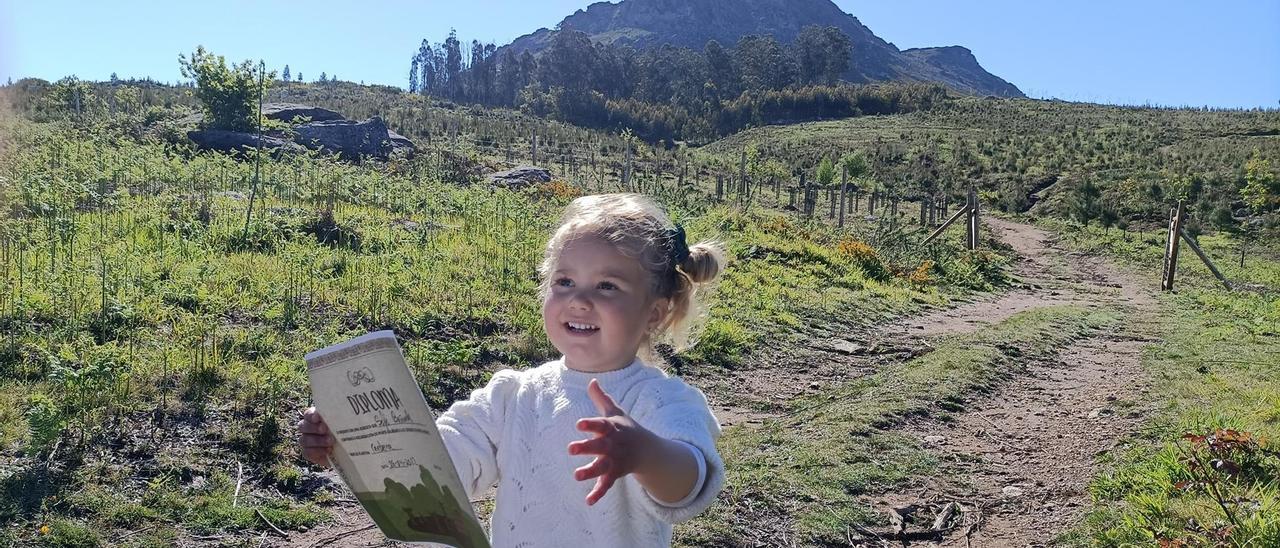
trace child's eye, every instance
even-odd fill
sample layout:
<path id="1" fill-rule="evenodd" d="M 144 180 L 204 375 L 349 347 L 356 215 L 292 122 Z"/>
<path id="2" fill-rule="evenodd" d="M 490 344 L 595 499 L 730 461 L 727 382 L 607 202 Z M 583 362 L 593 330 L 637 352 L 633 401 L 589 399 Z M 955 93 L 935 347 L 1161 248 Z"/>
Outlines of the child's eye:
<path id="1" fill-rule="evenodd" d="M 554 281 L 553 285 L 563 287 L 572 287 L 573 283 L 571 279 L 565 278 L 559 278 Z"/>
<path id="2" fill-rule="evenodd" d="M 602 282 L 597 286 L 601 289 L 606 290 L 616 290 L 619 288 L 614 283 L 605 281 L 607 282 Z"/>

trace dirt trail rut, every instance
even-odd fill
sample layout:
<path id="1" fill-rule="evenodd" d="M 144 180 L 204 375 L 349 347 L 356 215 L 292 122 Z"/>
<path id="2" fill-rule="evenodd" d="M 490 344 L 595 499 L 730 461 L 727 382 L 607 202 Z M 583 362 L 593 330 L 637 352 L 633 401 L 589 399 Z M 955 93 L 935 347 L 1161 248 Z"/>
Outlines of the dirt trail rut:
<path id="1" fill-rule="evenodd" d="M 1110 308 L 1122 314 L 1117 325 L 1066 347 L 1051 360 L 1028 364 L 1025 372 L 1001 384 L 994 392 L 965 402 L 965 411 L 951 415 L 949 422 L 928 420 L 904 426 L 902 430 L 919 437 L 938 456 L 948 477 L 932 478 L 916 491 L 881 498 L 880 509 L 936 500 L 956 500 L 970 511 L 963 526 L 953 531 L 942 544 L 948 546 L 1045 546 L 1082 516 L 1088 498 L 1085 488 L 1094 474 L 1098 457 L 1115 448 L 1148 412 L 1143 397 L 1148 385 L 1140 364 L 1142 347 L 1155 341 L 1150 320 L 1155 316 L 1155 281 L 1139 279 L 1102 259 L 1057 249 L 1048 234 L 1033 227 L 995 219 L 983 219 L 999 238 L 1013 247 L 1021 257 L 1015 271 L 1027 287 L 990 299 L 900 324 L 897 328 L 925 339 L 944 334 L 969 331 L 1024 310 L 1061 304 Z"/>

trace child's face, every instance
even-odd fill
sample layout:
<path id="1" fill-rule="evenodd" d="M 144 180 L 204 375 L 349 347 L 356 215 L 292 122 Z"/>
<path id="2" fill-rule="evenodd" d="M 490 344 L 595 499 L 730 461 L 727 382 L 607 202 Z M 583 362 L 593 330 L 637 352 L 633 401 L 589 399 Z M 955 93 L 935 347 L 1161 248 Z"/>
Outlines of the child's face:
<path id="1" fill-rule="evenodd" d="M 667 300 L 652 298 L 649 275 L 637 260 L 623 254 L 612 244 L 596 236 L 584 236 L 569 241 L 560 252 L 556 270 L 551 273 L 550 289 L 543 306 L 544 327 L 551 342 L 565 355 L 566 366 L 583 371 L 606 371 L 625 366 L 634 358 L 647 330 L 657 326 L 663 318 Z"/>

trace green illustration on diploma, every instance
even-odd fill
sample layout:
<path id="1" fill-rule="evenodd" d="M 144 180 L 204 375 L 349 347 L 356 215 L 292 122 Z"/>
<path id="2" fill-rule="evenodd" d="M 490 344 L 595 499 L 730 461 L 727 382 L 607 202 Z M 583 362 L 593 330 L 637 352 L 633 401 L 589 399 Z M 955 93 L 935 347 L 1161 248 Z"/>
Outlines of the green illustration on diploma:
<path id="1" fill-rule="evenodd" d="M 422 483 L 408 487 L 388 478 L 384 480 L 385 492 L 354 492 L 357 498 L 388 537 L 408 541 L 424 541 L 450 544 L 462 548 L 479 548 L 488 546 L 485 533 L 467 509 L 459 505 L 458 499 L 449 489 L 438 484 L 426 467 L 419 466 Z"/>

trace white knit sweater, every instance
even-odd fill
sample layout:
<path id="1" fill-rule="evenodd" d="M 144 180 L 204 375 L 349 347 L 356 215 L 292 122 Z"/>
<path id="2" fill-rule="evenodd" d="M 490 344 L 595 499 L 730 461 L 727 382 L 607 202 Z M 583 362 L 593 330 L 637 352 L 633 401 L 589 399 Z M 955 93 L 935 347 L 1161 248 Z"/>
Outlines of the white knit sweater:
<path id="1" fill-rule="evenodd" d="M 723 464 L 714 444 L 721 431 L 702 392 L 637 359 L 622 370 L 593 374 L 569 370 L 560 359 L 526 371 L 501 370 L 484 387 L 473 392 L 469 399 L 456 402 L 437 419 L 438 428 L 470 498 L 497 483 L 496 505 L 489 524 L 493 548 L 669 546 L 673 524 L 696 516 L 714 501 L 724 482 Z M 619 481 L 593 506 L 584 501 L 596 480 L 575 481 L 572 471 L 595 458 L 591 455 L 569 456 L 568 443 L 592 436 L 575 428 L 576 420 L 600 415 L 588 396 L 587 385 L 592 378 L 598 379 L 602 387 L 632 419 L 659 436 L 691 444 L 703 456 L 699 483 L 689 497 L 672 507 L 654 500 L 631 475 Z"/>

